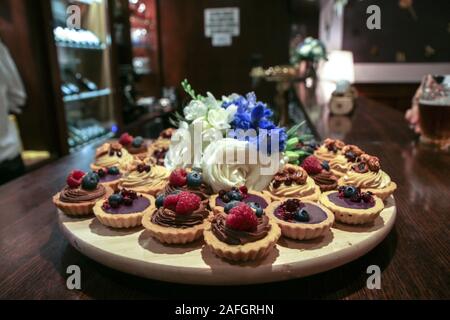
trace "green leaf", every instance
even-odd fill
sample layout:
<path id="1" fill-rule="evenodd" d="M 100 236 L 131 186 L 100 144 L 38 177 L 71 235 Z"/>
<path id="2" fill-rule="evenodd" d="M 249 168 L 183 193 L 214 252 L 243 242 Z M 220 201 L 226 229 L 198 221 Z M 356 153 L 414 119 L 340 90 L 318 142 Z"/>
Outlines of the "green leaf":
<path id="1" fill-rule="evenodd" d="M 184 79 L 181 83 L 182 86 L 184 90 L 191 98 L 195 100 L 199 98 L 198 97 L 195 92 L 192 88 L 187 79 Z"/>
<path id="2" fill-rule="evenodd" d="M 304 124 L 305 126 L 306 121 L 305 120 L 300 123 L 290 128 L 287 132 L 288 138 L 291 138 L 297 136 L 297 132 Z"/>

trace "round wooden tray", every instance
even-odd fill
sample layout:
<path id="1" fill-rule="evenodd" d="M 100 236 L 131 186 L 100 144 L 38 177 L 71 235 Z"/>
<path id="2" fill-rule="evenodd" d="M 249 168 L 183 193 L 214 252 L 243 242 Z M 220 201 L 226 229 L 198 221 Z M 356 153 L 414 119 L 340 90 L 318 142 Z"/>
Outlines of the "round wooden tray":
<path id="1" fill-rule="evenodd" d="M 318 239 L 306 241 L 294 241 L 282 237 L 273 251 L 262 261 L 243 263 L 230 263 L 215 256 L 209 249 L 205 248 L 202 240 L 186 245 L 170 246 L 164 245 L 153 239 L 145 229 L 137 228 L 130 230 L 116 230 L 103 226 L 95 218 L 73 219 L 59 212 L 59 219 L 61 230 L 73 246 L 82 253 L 96 261 L 112 268 L 135 275 L 147 278 L 179 283 L 213 285 L 235 285 L 271 282 L 303 277 L 332 269 L 354 260 L 368 252 L 383 240 L 393 227 L 396 215 L 395 199 L 391 196 L 387 201 L 385 208 L 373 224 L 366 226 L 352 226 L 336 223 L 327 235 Z"/>

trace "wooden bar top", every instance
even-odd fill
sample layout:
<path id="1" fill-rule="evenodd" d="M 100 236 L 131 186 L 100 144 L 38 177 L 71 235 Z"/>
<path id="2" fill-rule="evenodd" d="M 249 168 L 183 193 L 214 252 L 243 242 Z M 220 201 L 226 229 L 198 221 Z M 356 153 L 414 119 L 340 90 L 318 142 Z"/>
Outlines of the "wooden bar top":
<path id="1" fill-rule="evenodd" d="M 450 156 L 416 144 L 413 136 L 400 113 L 370 100 L 358 99 L 356 112 L 349 118 L 336 118 L 320 115 L 313 121 L 320 135 L 338 137 L 349 143 L 357 144 L 367 152 L 378 156 L 384 169 L 399 186 L 395 194 L 398 216 L 394 228 L 387 238 L 371 252 L 353 262 L 333 270 L 306 278 L 276 283 L 238 287 L 208 287 L 173 284 L 143 279 L 110 269 L 80 254 L 64 238 L 58 227 L 56 210 L 50 199 L 63 185 L 68 172 L 74 168 L 87 169 L 95 151 L 89 148 L 64 158 L 0 187 L 0 299 L 68 299 L 119 298 L 123 299 L 160 298 L 286 298 L 369 299 L 450 298 Z M 66 288 L 67 268 L 71 265 L 78 265 L 81 269 L 81 290 L 70 290 Z M 366 285 L 368 275 L 366 271 L 369 265 L 378 265 L 382 270 L 380 290 L 369 290 Z"/>

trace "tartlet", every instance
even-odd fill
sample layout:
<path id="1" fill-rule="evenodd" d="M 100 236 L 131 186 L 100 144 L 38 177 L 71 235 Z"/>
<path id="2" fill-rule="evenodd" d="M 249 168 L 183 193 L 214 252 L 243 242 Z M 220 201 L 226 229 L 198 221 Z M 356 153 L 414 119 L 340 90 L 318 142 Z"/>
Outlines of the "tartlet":
<path id="1" fill-rule="evenodd" d="M 67 184 L 62 190 L 53 196 L 53 202 L 57 208 L 66 214 L 72 216 L 84 216 L 92 214 L 94 205 L 97 201 L 106 197 L 113 193 L 113 190 L 107 186 L 99 185 L 99 178 L 97 174 L 91 172 L 87 174 L 79 170 L 75 170 L 70 173 L 66 180 Z"/>
<path id="2" fill-rule="evenodd" d="M 397 187 L 396 183 L 391 180 L 390 176 L 381 169 L 379 158 L 367 154 L 363 154 L 358 159 L 358 160 L 345 175 L 338 180 L 338 184 L 341 186 L 346 185 L 353 185 L 360 188 L 363 191 L 369 191 L 378 197 L 384 200 L 394 193 Z"/>
<path id="3" fill-rule="evenodd" d="M 155 205 L 155 200 L 153 196 L 145 194 L 139 194 L 133 191 L 124 189 L 121 189 L 104 200 L 97 201 L 93 209 L 95 215 L 99 222 L 109 227 L 116 228 L 131 228 L 141 225 L 143 216 L 154 209 Z"/>
<path id="4" fill-rule="evenodd" d="M 332 173 L 339 178 L 345 175 L 347 171 L 351 169 L 352 165 L 356 162 L 357 158 L 365 152 L 358 147 L 354 145 L 347 145 L 342 148 L 341 153 L 329 161 L 329 165 Z"/>
<path id="5" fill-rule="evenodd" d="M 176 169 L 170 173 L 168 180 L 162 190 L 157 194 L 165 196 L 176 192 L 187 191 L 195 194 L 201 198 L 201 200 L 205 206 L 208 206 L 210 197 L 213 193 L 212 189 L 209 185 L 204 182 L 203 177 L 201 170 L 197 168 L 190 171 L 180 168 Z"/>
<path id="6" fill-rule="evenodd" d="M 128 152 L 130 154 L 136 159 L 142 160 L 143 159 L 148 156 L 148 146 L 146 141 L 140 136 L 134 137 L 128 134 L 128 133 L 124 133 L 119 137 L 119 142 Z"/>
<path id="7" fill-rule="evenodd" d="M 328 209 L 316 203 L 309 201 L 301 201 L 298 199 L 288 199 L 284 202 L 276 201 L 271 203 L 267 209 L 267 214 L 274 219 L 281 229 L 282 235 L 288 238 L 299 240 L 307 240 L 317 238 L 328 232 L 333 224 L 335 219 L 333 213 Z"/>
<path id="8" fill-rule="evenodd" d="M 106 143 L 96 149 L 96 153 L 94 163 L 91 164 L 91 170 L 97 170 L 102 169 L 106 167 L 110 167 L 115 166 L 124 171 L 127 167 L 133 160 L 133 156 L 130 155 L 126 149 L 124 149 L 120 143 Z"/>
<path id="9" fill-rule="evenodd" d="M 142 219 L 142 224 L 154 238 L 163 243 L 170 244 L 184 244 L 192 242 L 202 237 L 204 230 L 209 223 L 208 219 L 210 215 L 210 211 L 206 208 L 197 195 L 189 192 L 181 192 L 177 194 L 172 194 L 162 198 L 158 198 L 157 203 L 157 207 L 150 212 L 147 212 Z"/>
<path id="10" fill-rule="evenodd" d="M 272 201 L 270 197 L 263 193 L 252 190 L 248 190 L 245 186 L 238 187 L 240 188 L 234 187 L 228 191 L 222 190 L 217 194 L 212 195 L 209 199 L 209 205 L 214 213 L 223 213 L 228 203 L 239 201 L 237 202 L 251 203 L 249 202 L 256 203 L 264 210 Z"/>
<path id="11" fill-rule="evenodd" d="M 152 195 L 156 195 L 163 190 L 168 180 L 169 174 L 168 170 L 164 167 L 160 166 L 152 166 L 144 161 L 139 161 L 135 160 L 132 165 L 128 166 L 128 172 L 124 174 L 120 181 L 120 187 L 121 187 L 135 191 Z"/>
<path id="12" fill-rule="evenodd" d="M 323 193 L 320 198 L 319 202 L 334 213 L 336 221 L 342 222 L 348 224 L 364 224 L 372 222 L 379 216 L 380 212 L 384 209 L 384 205 L 382 199 L 373 195 L 369 192 L 362 192 L 359 188 L 352 186 L 341 186 L 338 191 L 331 191 Z"/>
<path id="13" fill-rule="evenodd" d="M 336 157 L 338 155 L 343 153 L 341 151 L 345 144 L 343 141 L 339 140 L 329 139 L 329 138 L 324 140 L 324 142 L 319 148 L 314 151 L 314 156 L 316 156 L 319 160 L 324 161 L 324 160 L 329 161 Z"/>
<path id="14" fill-rule="evenodd" d="M 160 165 L 164 165 L 165 156 L 170 146 L 171 142 L 171 137 L 175 130 L 174 128 L 169 128 L 161 132 L 160 136 L 154 142 L 149 145 L 148 150 L 148 154 L 150 161 L 154 164 Z"/>
<path id="15" fill-rule="evenodd" d="M 275 245 L 281 235 L 281 231 L 278 225 L 264 213 L 257 214 L 255 210 L 245 203 L 240 203 L 231 209 L 228 214 L 222 213 L 216 213 L 213 218 L 210 225 L 204 230 L 204 238 L 206 246 L 215 254 L 219 257 L 233 261 L 251 261 L 261 259 L 268 255 Z"/>
<path id="16" fill-rule="evenodd" d="M 338 186 L 338 177 L 333 174 L 330 169 L 329 162 L 325 160 L 321 162 L 320 160 L 313 155 L 306 158 L 302 163 L 302 167 L 314 181 L 317 186 L 319 187 L 321 192 L 336 190 Z"/>
<path id="17" fill-rule="evenodd" d="M 281 201 L 287 198 L 297 198 L 304 200 L 317 201 L 320 195 L 320 189 L 313 180 L 302 167 L 290 164 L 288 164 L 275 175 L 264 194 L 270 197 L 274 201 Z"/>
<path id="18" fill-rule="evenodd" d="M 115 191 L 118 189 L 121 177 L 123 176 L 123 174 L 118 167 L 114 166 L 107 168 L 102 168 L 95 171 L 94 171 L 99 177 L 99 183 L 110 188 Z"/>

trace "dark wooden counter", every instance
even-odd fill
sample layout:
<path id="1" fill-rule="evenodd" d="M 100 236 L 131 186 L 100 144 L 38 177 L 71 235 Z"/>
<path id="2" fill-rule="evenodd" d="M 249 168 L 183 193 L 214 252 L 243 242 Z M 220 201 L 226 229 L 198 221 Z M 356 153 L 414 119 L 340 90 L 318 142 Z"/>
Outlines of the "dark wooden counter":
<path id="1" fill-rule="evenodd" d="M 450 298 L 450 156 L 414 144 L 413 138 L 400 113 L 367 100 L 359 100 L 357 112 L 350 118 L 335 118 L 331 120 L 323 115 L 315 119 L 319 133 L 343 138 L 346 142 L 358 144 L 369 153 L 379 156 L 383 167 L 397 183 L 399 187 L 395 195 L 398 208 L 398 217 L 395 227 L 387 238 L 371 252 L 355 261 L 332 271 L 302 279 L 270 284 L 239 287 L 207 287 L 172 284 L 142 279 L 112 270 L 85 257 L 69 245 L 58 228 L 56 212 L 50 198 L 63 185 L 67 172 L 74 168 L 87 169 L 93 155 L 93 149 L 88 149 L 62 159 L 14 181 L 0 188 L 0 298 L 17 299 L 70 299 L 115 298 L 137 299 L 144 298 L 278 298 L 341 298 L 345 299 L 438 298 Z M 66 268 L 72 264 L 80 265 L 82 273 L 82 290 L 69 291 L 66 287 Z M 380 266 L 382 273 L 380 290 L 366 289 L 367 267 L 374 264 Z"/>

